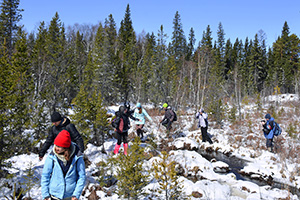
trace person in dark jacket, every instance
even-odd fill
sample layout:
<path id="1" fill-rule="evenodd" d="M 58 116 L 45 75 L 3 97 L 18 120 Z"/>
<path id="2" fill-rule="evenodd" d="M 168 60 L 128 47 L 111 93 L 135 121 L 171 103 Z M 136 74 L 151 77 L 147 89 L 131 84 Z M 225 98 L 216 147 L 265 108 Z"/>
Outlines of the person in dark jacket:
<path id="1" fill-rule="evenodd" d="M 266 121 L 262 120 L 263 130 L 264 135 L 266 139 L 266 146 L 268 151 L 273 152 L 273 141 L 275 128 L 274 123 L 274 119 L 270 114 L 266 114 L 265 117 Z"/>
<path id="2" fill-rule="evenodd" d="M 77 144 L 81 152 L 84 152 L 84 145 L 83 140 L 81 136 L 76 128 L 74 124 L 73 125 L 67 117 L 63 117 L 57 112 L 53 112 L 53 114 L 51 116 L 51 120 L 53 125 L 50 129 L 49 134 L 39 153 L 39 159 L 42 160 L 46 152 L 53 143 L 58 134 L 63 130 L 67 130 L 70 134 L 71 138 L 71 140 Z"/>
<path id="3" fill-rule="evenodd" d="M 168 132 L 170 132 L 175 115 L 173 111 L 170 106 L 166 103 L 163 104 L 163 109 L 165 110 L 165 114 L 163 119 L 159 122 L 164 126 L 165 126 Z"/>
<path id="4" fill-rule="evenodd" d="M 128 143 L 127 139 L 128 137 L 128 131 L 130 127 L 130 122 L 129 117 L 127 113 L 128 109 L 124 106 L 120 106 L 118 112 L 116 112 L 116 117 L 113 123 L 114 123 L 115 130 L 117 134 L 117 142 L 115 146 L 114 153 L 114 154 L 118 154 L 122 141 L 123 143 L 124 151 L 124 155 L 127 155 Z M 135 118 L 134 118 L 135 121 L 139 120 Z"/>

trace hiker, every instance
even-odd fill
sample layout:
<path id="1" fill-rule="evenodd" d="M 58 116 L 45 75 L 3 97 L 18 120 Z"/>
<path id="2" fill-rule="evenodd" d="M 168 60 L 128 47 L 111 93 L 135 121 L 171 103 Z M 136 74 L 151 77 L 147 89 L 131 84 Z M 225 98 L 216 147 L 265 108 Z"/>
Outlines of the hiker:
<path id="1" fill-rule="evenodd" d="M 42 196 L 43 200 L 54 200 L 58 199 L 67 200 L 78 200 L 82 192 L 86 182 L 85 165 L 82 153 L 79 148 L 76 144 L 71 142 L 71 138 L 70 133 L 66 130 L 62 130 L 57 136 L 54 141 L 54 145 L 53 149 L 46 159 L 43 169 L 41 180 L 41 188 Z"/>
<path id="2" fill-rule="evenodd" d="M 126 114 L 128 110 L 127 109 L 125 106 L 120 106 L 118 112 L 116 112 L 116 118 L 112 123 L 112 125 L 115 129 L 116 134 L 117 132 L 117 144 L 115 145 L 114 154 L 118 154 L 122 141 L 123 143 L 124 151 L 124 155 L 127 155 L 128 144 L 127 137 L 128 139 L 129 121 L 129 116 Z M 135 121 L 139 120 L 135 118 L 134 118 Z"/>
<path id="3" fill-rule="evenodd" d="M 208 123 L 207 118 L 208 116 L 206 112 L 205 113 L 203 108 L 201 108 L 196 114 L 196 118 L 199 119 L 198 124 L 198 128 L 202 129 L 201 130 L 202 140 L 202 142 L 206 142 L 207 141 L 211 144 L 213 143 L 209 135 L 208 134 L 207 129 L 208 131 Z"/>
<path id="4" fill-rule="evenodd" d="M 164 118 L 159 122 L 164 126 L 165 126 L 168 132 L 169 133 L 172 128 L 172 124 L 174 120 L 175 116 L 175 114 L 173 110 L 171 108 L 167 103 L 164 103 L 163 105 L 163 109 L 165 110 Z"/>
<path id="5" fill-rule="evenodd" d="M 83 153 L 84 149 L 84 145 L 83 140 L 81 136 L 77 130 L 74 124 L 73 125 L 67 117 L 63 117 L 57 112 L 53 112 L 51 116 L 51 121 L 53 125 L 50 130 L 48 136 L 39 153 L 39 160 L 42 160 L 46 152 L 53 143 L 58 134 L 63 130 L 67 130 L 70 134 L 71 138 L 72 141 L 76 143 L 82 153 Z"/>
<path id="6" fill-rule="evenodd" d="M 133 115 L 136 118 L 140 120 L 138 121 L 136 121 L 135 124 L 136 132 L 138 136 L 141 140 L 143 138 L 143 134 L 144 130 L 143 129 L 145 122 L 145 116 L 149 121 L 153 122 L 152 118 L 148 115 L 147 111 L 143 108 L 142 107 L 140 103 L 137 103 L 136 106 L 136 108 Z"/>
<path id="7" fill-rule="evenodd" d="M 265 115 L 265 117 L 266 121 L 262 120 L 263 130 L 264 135 L 266 139 L 266 146 L 268 151 L 273 152 L 273 146 L 274 130 L 275 128 L 274 123 L 274 119 L 269 113 Z"/>

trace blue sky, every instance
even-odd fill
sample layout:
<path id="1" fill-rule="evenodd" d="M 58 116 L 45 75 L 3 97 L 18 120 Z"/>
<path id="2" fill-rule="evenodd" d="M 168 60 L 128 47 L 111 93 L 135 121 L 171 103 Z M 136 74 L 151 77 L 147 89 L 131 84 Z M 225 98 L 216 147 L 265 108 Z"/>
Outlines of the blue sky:
<path id="1" fill-rule="evenodd" d="M 128 0 L 37 0 L 20 0 L 19 8 L 24 9 L 22 21 L 19 23 L 23 24 L 28 32 L 36 31 L 41 21 L 45 21 L 47 26 L 57 11 L 62 22 L 67 26 L 77 23 L 82 24 L 96 24 L 105 20 L 109 14 L 113 15 L 118 28 L 120 27 L 120 22 L 124 17 L 127 4 L 130 4 L 131 16 L 134 29 L 138 35 L 143 31 L 147 33 L 152 32 L 157 33 L 162 24 L 166 33 L 171 39 L 173 22 L 176 11 L 180 14 L 181 20 L 186 37 L 187 37 L 192 26 L 196 36 L 196 44 L 201 40 L 203 31 L 205 31 L 207 26 L 210 25 L 212 32 L 213 40 L 217 39 L 216 33 L 220 22 L 222 23 L 225 34 L 225 40 L 230 39 L 233 44 L 237 37 L 243 41 L 247 38 L 254 39 L 255 34 L 261 30 L 265 33 L 267 44 L 270 45 L 280 36 L 284 22 L 287 21 L 290 28 L 290 32 L 296 34 L 299 38 L 300 32 L 300 0 L 294 0 L 210 0 Z"/>

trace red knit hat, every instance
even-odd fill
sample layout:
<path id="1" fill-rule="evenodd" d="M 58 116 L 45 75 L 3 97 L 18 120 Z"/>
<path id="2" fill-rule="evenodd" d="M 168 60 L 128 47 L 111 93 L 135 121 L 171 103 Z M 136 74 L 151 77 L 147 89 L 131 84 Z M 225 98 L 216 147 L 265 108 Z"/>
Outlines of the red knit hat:
<path id="1" fill-rule="evenodd" d="M 62 130 L 57 136 L 54 141 L 54 143 L 55 145 L 60 147 L 69 148 L 71 144 L 71 140 L 70 133 L 68 131 L 64 130 Z"/>

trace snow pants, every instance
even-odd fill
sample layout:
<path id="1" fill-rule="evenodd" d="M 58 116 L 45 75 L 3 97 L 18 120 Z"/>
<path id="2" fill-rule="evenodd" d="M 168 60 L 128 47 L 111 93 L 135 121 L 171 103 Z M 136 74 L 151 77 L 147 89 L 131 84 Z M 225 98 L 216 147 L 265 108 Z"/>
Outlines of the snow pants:
<path id="1" fill-rule="evenodd" d="M 213 143 L 207 132 L 207 129 L 209 128 L 205 127 L 201 127 L 202 141 L 202 142 L 206 142 L 207 140 L 211 145 Z"/>

